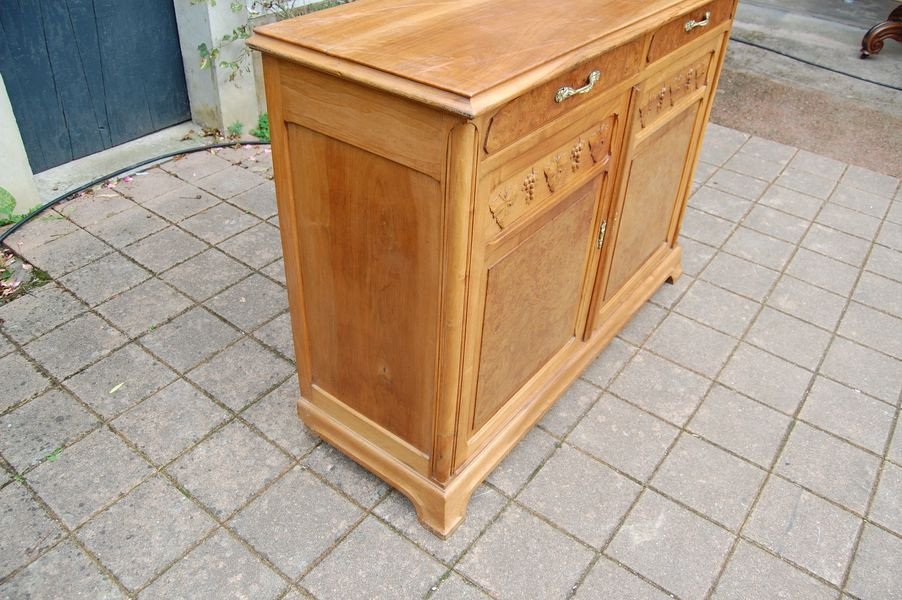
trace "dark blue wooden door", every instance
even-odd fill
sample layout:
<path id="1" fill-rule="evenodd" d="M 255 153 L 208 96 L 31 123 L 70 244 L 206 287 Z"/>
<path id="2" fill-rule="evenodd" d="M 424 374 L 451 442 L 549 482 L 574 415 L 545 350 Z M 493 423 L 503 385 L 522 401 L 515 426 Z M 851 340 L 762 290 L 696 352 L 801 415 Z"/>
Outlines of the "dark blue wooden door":
<path id="1" fill-rule="evenodd" d="M 190 119 L 190 113 L 173 4 L 173 0 L 0 0 L 0 68 L 33 170 L 38 172 Z"/>

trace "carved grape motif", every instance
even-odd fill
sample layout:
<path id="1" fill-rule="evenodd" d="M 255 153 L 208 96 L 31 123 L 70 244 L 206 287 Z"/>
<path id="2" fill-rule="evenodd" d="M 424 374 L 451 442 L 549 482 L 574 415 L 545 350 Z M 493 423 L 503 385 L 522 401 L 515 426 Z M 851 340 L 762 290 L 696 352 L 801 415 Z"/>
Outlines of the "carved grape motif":
<path id="1" fill-rule="evenodd" d="M 533 168 L 527 175 L 523 183 L 522 187 L 524 192 L 526 196 L 526 203 L 529 204 L 534 200 L 535 196 L 536 174 Z"/>
<path id="2" fill-rule="evenodd" d="M 580 169 L 581 164 L 581 160 L 584 144 L 582 139 L 579 139 L 576 145 L 572 148 L 570 153 L 571 163 L 571 170 L 575 172 Z"/>

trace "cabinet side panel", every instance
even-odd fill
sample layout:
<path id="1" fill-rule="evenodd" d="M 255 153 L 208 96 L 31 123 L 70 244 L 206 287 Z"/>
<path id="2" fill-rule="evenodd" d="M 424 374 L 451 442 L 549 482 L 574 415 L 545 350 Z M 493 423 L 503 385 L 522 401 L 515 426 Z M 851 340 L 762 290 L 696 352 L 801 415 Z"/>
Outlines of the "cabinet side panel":
<path id="1" fill-rule="evenodd" d="M 323 134 L 288 123 L 288 144 L 293 169 L 291 176 L 297 210 L 297 226 L 313 385 L 428 455 L 432 452 L 436 353 L 441 240 L 441 191 L 439 182 L 419 172 Z"/>

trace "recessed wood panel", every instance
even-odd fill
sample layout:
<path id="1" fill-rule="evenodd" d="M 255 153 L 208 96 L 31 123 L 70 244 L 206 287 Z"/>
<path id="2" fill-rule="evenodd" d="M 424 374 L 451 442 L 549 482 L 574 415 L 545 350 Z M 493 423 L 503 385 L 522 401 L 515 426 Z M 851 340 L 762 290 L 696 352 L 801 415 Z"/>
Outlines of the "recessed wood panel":
<path id="1" fill-rule="evenodd" d="M 312 384 L 426 454 L 431 454 L 435 390 L 435 377 L 441 237 L 441 196 L 439 183 L 423 174 L 340 141 L 293 124 L 288 124 L 288 145 L 293 170 L 291 176 L 297 210 L 298 243 L 300 247 L 302 289 L 310 351 Z"/>
<path id="2" fill-rule="evenodd" d="M 651 63 L 661 58 L 682 46 L 702 36 L 712 29 L 729 20 L 734 6 L 733 0 L 717 0 L 680 16 L 664 25 L 654 34 L 647 57 L 647 62 Z"/>

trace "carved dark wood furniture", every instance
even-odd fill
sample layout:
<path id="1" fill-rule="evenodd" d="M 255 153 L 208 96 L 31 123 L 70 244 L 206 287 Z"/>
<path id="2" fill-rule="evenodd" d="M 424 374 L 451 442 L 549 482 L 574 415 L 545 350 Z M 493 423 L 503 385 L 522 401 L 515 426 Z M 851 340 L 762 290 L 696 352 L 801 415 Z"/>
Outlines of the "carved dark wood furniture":
<path id="1" fill-rule="evenodd" d="M 891 39 L 902 42 L 902 4 L 891 12 L 886 21 L 879 23 L 870 29 L 864 36 L 862 40 L 861 57 L 866 58 L 881 51 L 884 45 L 884 40 Z"/>

